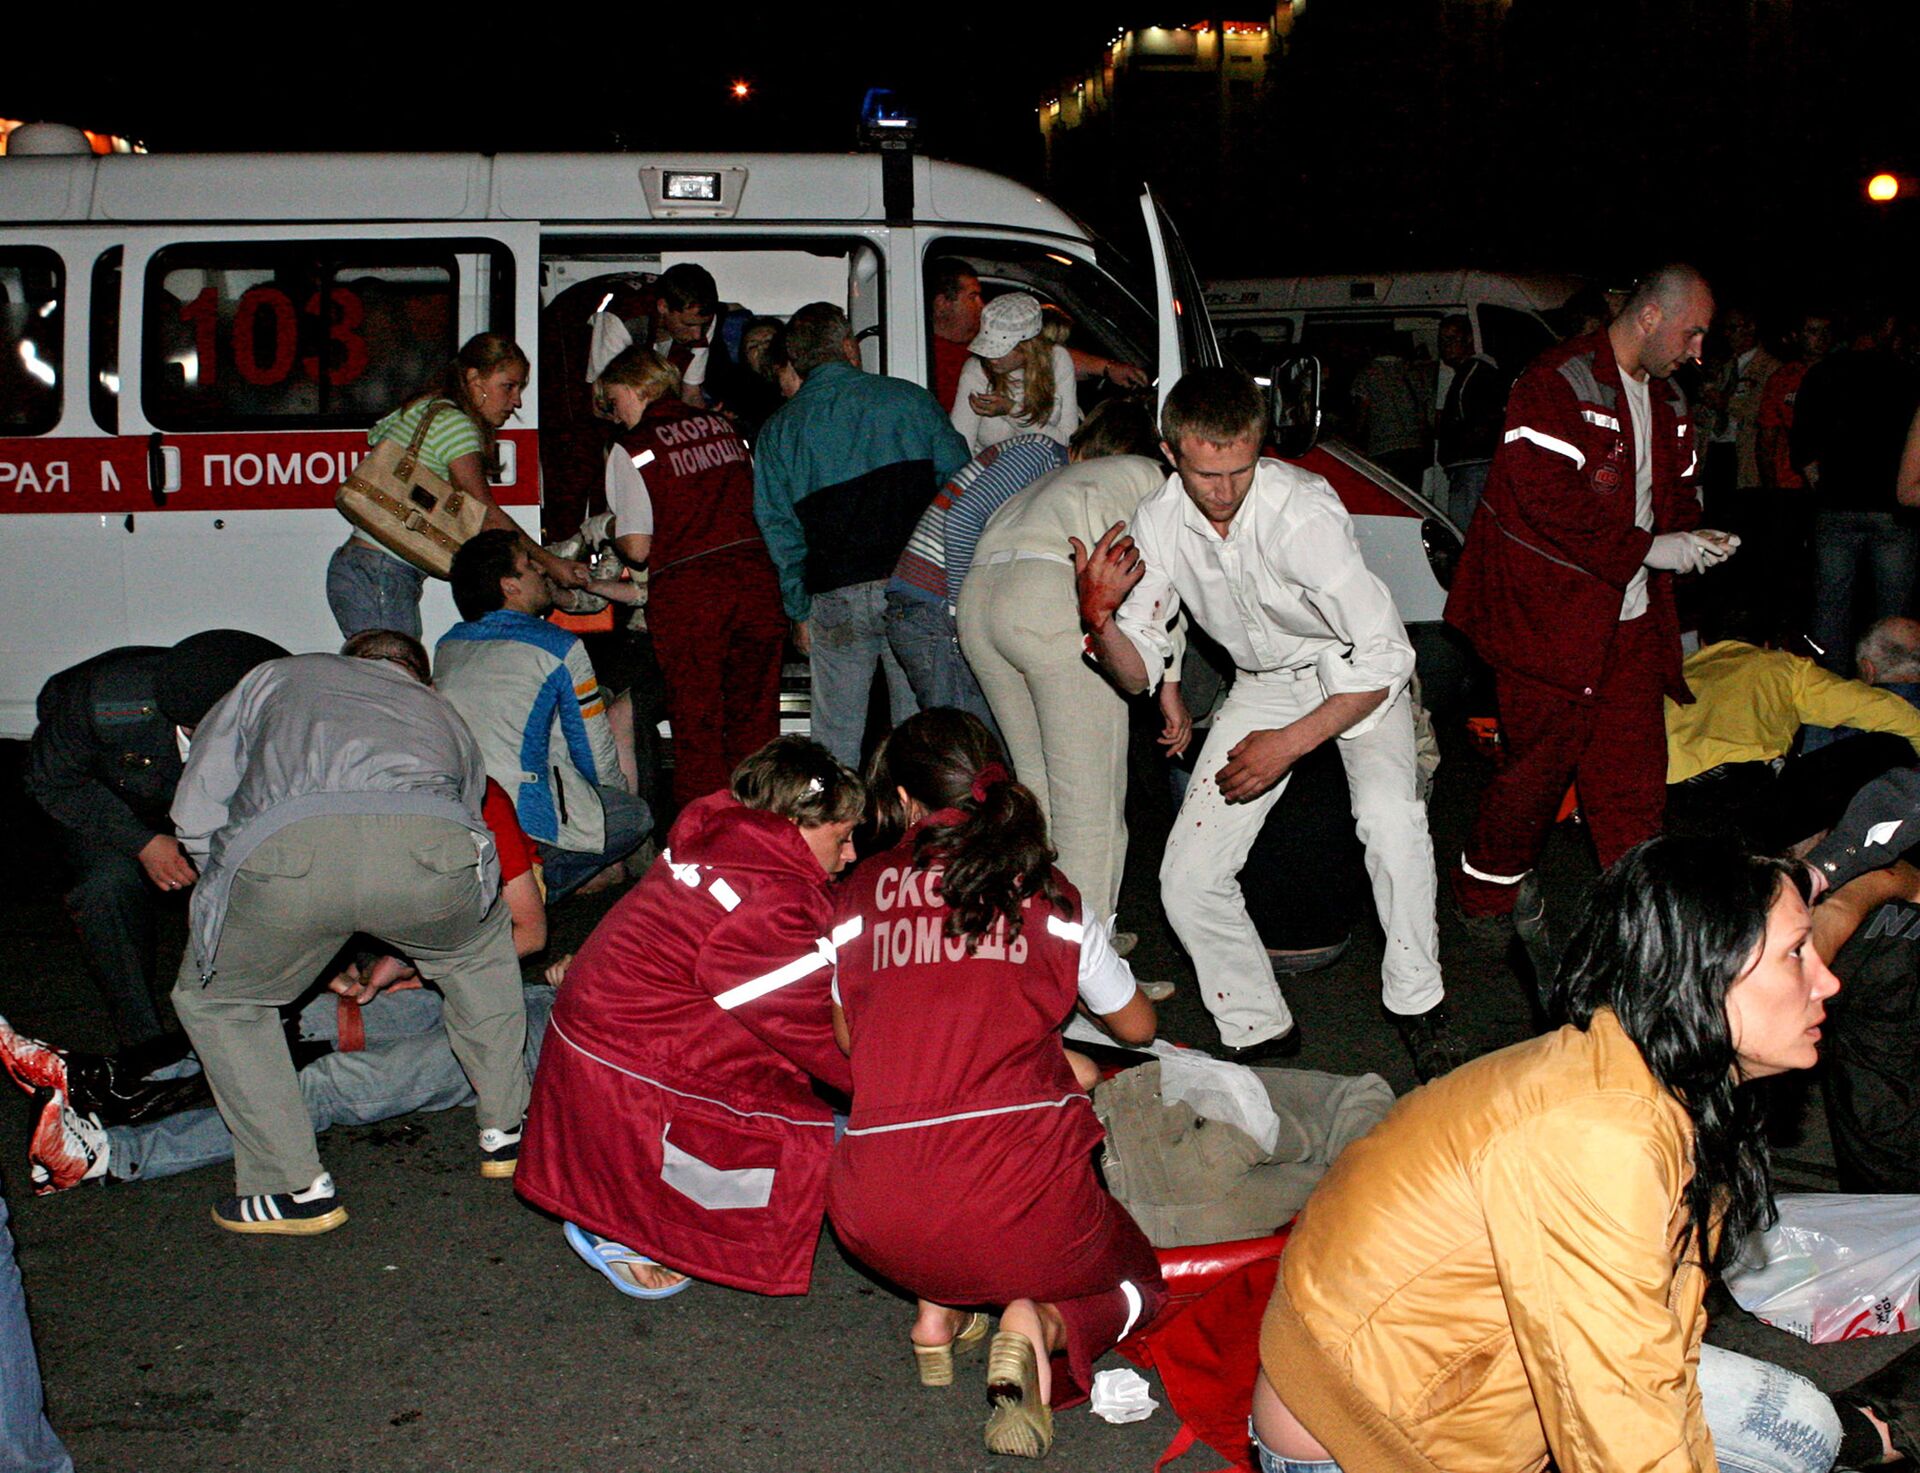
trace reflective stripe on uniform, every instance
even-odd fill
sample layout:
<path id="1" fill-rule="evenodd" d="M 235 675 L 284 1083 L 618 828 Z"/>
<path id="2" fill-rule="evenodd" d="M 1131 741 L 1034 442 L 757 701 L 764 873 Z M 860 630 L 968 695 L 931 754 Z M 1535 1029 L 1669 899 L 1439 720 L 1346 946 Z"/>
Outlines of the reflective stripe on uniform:
<path id="1" fill-rule="evenodd" d="M 832 959 L 831 943 L 823 939 L 817 944 L 820 949 L 798 958 L 756 978 L 716 995 L 714 1000 L 722 1009 L 731 1010 L 755 1000 L 829 965 Z"/>
<path id="2" fill-rule="evenodd" d="M 873 1135 L 925 1128 L 964 1121 L 1043 1109 L 1055 1109 L 1070 1105 L 1076 1101 L 1086 1102 L 1089 1097 L 1084 1091 L 1077 1090 L 1058 1099 L 970 1111 L 886 1125 L 846 1129 L 847 1136 Z"/>
<path id="3" fill-rule="evenodd" d="M 1517 440 L 1526 440 L 1543 448 L 1571 459 L 1577 467 L 1584 467 L 1586 457 L 1578 448 L 1565 441 L 1526 426 L 1520 426 L 1505 432 L 1505 443 L 1511 443 Z"/>
<path id="4" fill-rule="evenodd" d="M 1526 878 L 1527 870 L 1513 876 L 1501 876 L 1481 871 L 1471 865 L 1463 852 L 1461 859 L 1461 868 L 1468 876 L 1486 883 L 1505 886 L 1518 884 Z"/>
<path id="5" fill-rule="evenodd" d="M 1118 1285 L 1128 1304 L 1128 1314 L 1124 1325 L 1115 1341 L 1124 1340 L 1134 1327 L 1143 1309 L 1143 1299 L 1138 1289 L 1129 1280 L 1124 1280 Z"/>
<path id="6" fill-rule="evenodd" d="M 834 928 L 830 938 L 830 945 L 835 950 L 862 934 L 864 927 L 864 919 L 860 916 L 854 916 Z"/>

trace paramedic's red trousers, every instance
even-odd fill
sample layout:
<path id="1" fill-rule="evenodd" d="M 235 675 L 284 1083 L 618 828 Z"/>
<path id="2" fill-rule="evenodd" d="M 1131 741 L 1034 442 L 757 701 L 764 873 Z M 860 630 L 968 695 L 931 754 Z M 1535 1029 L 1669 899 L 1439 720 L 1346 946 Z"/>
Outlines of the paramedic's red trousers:
<path id="1" fill-rule="evenodd" d="M 678 807 L 729 785 L 730 774 L 742 759 L 778 735 L 781 666 L 788 629 L 772 567 L 764 558 L 744 559 L 721 553 L 672 569 L 652 584 L 647 602 L 648 622 L 665 683 L 666 708 L 672 731 L 674 762 L 673 796 Z"/>
<path id="2" fill-rule="evenodd" d="M 1484 790 L 1462 863 L 1451 876 L 1462 910 L 1469 915 L 1500 915 L 1512 912 L 1518 883 L 1534 866 L 1570 782 L 1577 784 L 1579 801 L 1602 867 L 1609 866 L 1633 845 L 1661 830 L 1664 818 L 1667 762 L 1662 672 L 1665 665 L 1653 619 L 1644 617 L 1624 623 L 1616 634 L 1594 701 L 1578 700 L 1560 690 L 1497 671 L 1496 686 L 1505 762 Z"/>

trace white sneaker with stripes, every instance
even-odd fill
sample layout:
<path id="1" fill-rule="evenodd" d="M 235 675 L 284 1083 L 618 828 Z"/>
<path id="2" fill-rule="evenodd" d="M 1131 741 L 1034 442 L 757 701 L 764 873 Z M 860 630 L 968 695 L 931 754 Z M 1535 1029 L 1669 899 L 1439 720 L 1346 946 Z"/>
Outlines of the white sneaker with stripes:
<path id="1" fill-rule="evenodd" d="M 314 1235 L 329 1231 L 347 1222 L 347 1210 L 340 1204 L 330 1173 L 322 1172 L 307 1189 L 297 1192 L 228 1197 L 216 1204 L 211 1213 L 214 1223 L 230 1232 L 293 1235 Z"/>

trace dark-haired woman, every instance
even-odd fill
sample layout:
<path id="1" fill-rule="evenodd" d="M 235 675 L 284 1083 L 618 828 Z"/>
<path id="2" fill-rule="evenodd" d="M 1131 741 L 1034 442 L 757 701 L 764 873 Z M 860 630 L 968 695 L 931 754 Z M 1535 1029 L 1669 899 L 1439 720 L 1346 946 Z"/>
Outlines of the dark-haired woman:
<path id="1" fill-rule="evenodd" d="M 1598 882 L 1562 965 L 1555 996 L 1567 1026 L 1464 1066 L 1413 1094 L 1333 1165 L 1296 1224 L 1264 1323 L 1253 1419 L 1264 1470 L 1538 1470 L 1550 1455 L 1562 1473 L 1720 1469 L 1824 1473 L 1847 1430 L 1849 1461 L 1877 1461 L 1885 1444 L 1860 1412 L 1845 1421 L 1812 1385 L 1776 1367 L 1701 1345 L 1706 1280 L 1772 1212 L 1761 1108 L 1744 1085 L 1816 1062 L 1825 1002 L 1839 986 L 1811 945 L 1808 908 L 1787 863 L 1748 855 L 1730 842 L 1663 836 L 1632 849 Z"/>
<path id="2" fill-rule="evenodd" d="M 567 968 L 537 1071 L 515 1182 L 520 1195 L 566 1220 L 568 1243 L 621 1292 L 641 1299 L 663 1299 L 696 1278 L 767 1294 L 806 1293 L 819 1234 L 834 1116 L 813 1081 L 844 1093 L 850 1084 L 846 1060 L 836 1046 L 828 994 L 832 949 L 829 880 L 853 858 L 850 834 L 865 802 L 861 781 L 811 740 L 779 736 L 734 771 L 731 792 L 709 794 L 683 810 L 654 866 L 604 917 Z"/>
<path id="3" fill-rule="evenodd" d="M 380 420 L 367 434 L 370 446 L 391 440 L 408 445 L 427 419 L 419 460 L 424 467 L 488 509 L 485 527 L 520 530 L 495 500 L 487 477 L 497 466 L 496 434 L 519 408 L 530 377 L 530 363 L 520 346 L 502 334 L 483 332 L 469 339 L 445 368 L 440 380 Z M 392 629 L 419 638 L 422 633 L 419 603 L 427 574 L 357 530 L 333 554 L 327 573 L 328 604 L 345 639 L 369 629 Z M 565 587 L 584 587 L 591 573 L 583 564 L 559 559 L 535 546 L 532 551 L 552 578 Z"/>
<path id="4" fill-rule="evenodd" d="M 1154 1010 L 1110 947 L 1101 915 L 1090 914 L 1053 863 L 1036 801 L 1008 776 L 996 744 L 975 716 L 937 708 L 906 720 L 877 751 L 868 778 L 886 850 L 865 861 L 843 887 L 839 906 L 835 1026 L 851 1055 L 855 1108 L 829 1170 L 829 1214 L 842 1240 L 864 1262 L 920 1299 L 910 1336 L 923 1385 L 950 1383 L 953 1356 L 986 1338 L 981 1305 L 1004 1307 L 988 1361 L 989 1451 L 1041 1457 L 1052 1441 L 1051 1408 L 1085 1399 L 1094 1359 L 1159 1310 L 1165 1290 L 1151 1245 L 1093 1173 L 1102 1131 L 1068 1061 L 1058 1030 L 1080 1001 L 1122 1042 L 1145 1043 L 1154 1034 Z"/>

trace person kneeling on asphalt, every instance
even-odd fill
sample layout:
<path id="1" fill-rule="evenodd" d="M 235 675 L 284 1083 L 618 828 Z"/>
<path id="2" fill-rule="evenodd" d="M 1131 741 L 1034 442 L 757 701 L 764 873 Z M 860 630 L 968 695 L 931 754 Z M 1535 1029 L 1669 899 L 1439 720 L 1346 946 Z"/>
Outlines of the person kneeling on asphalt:
<path id="1" fill-rule="evenodd" d="M 313 653 L 258 666 L 205 717 L 197 732 L 171 813 L 183 846 L 199 865 L 188 948 L 172 998 L 234 1140 L 238 1194 L 215 1204 L 214 1222 L 232 1232 L 314 1234 L 340 1226 L 348 1215 L 319 1156 L 278 1015 L 357 931 L 404 953 L 443 994 L 448 1041 L 477 1093 L 483 1175 L 506 1176 L 516 1155 L 529 1086 L 523 1059 L 527 1017 L 507 906 L 499 900 L 499 861 L 483 817 L 484 770 L 478 745 L 451 706 L 398 662 Z"/>
<path id="2" fill-rule="evenodd" d="M 276 644 L 243 630 L 215 629 L 192 635 L 169 648 L 127 647 L 110 650 L 53 676 L 40 692 L 25 776 L 26 790 L 55 822 L 58 849 L 73 880 L 65 899 L 75 921 L 87 967 L 101 993 L 121 1051 L 118 1072 L 132 1078 L 179 1060 L 185 1041 L 165 1031 L 155 1005 L 156 919 L 163 897 L 187 892 L 198 876 L 180 848 L 166 816 L 182 771 L 184 744 L 209 708 L 256 664 L 288 653 Z"/>
<path id="3" fill-rule="evenodd" d="M 140 1079 L 111 1057 L 63 1049 L 23 1035 L 0 1017 L 0 1063 L 34 1099 L 29 1168 L 37 1195 L 61 1191 L 86 1181 L 132 1181 L 165 1176 L 233 1159 L 233 1141 L 198 1068 L 183 1077 Z M 388 954 L 361 957 L 339 973 L 290 1020 L 290 1043 L 303 1097 L 316 1134 L 335 1124 L 368 1124 L 410 1113 L 469 1105 L 475 1096 L 444 1032 L 442 999 L 422 986 L 407 959 Z M 545 948 L 547 919 L 531 848 L 502 789 L 489 779 L 482 811 L 499 856 L 502 901 L 510 914 L 514 954 L 523 959 Z M 418 640 L 394 630 L 366 630 L 344 642 L 343 656 L 393 662 L 427 684 L 430 662 Z M 533 1072 L 554 993 L 552 986 L 527 989 L 527 1070 Z M 486 1168 L 496 1175 L 511 1175 L 513 1162 L 504 1160 Z"/>
<path id="4" fill-rule="evenodd" d="M 833 1036 L 829 995 L 835 950 L 829 882 L 853 857 L 850 836 L 865 803 L 863 783 L 816 742 L 780 736 L 746 759 L 732 774 L 732 790 L 699 798 L 683 811 L 648 874 L 611 909 L 567 968 L 536 1083 L 515 1187 L 527 1200 L 565 1220 L 565 1238 L 584 1260 L 630 1298 L 663 1299 L 699 1279 L 766 1294 L 806 1293 L 821 1223 L 835 1114 L 814 1083 L 845 1096 L 852 1076 Z"/>
<path id="5" fill-rule="evenodd" d="M 1094 1161 L 1104 1133 L 1084 1092 L 1092 1079 L 1061 1044 L 1060 1030 L 1079 1006 L 1120 1044 L 1151 1043 L 1157 1016 L 1125 963 L 1112 953 L 1104 918 L 1055 866 L 1037 799 L 1008 774 L 999 745 L 975 716 L 941 707 L 915 715 L 889 735 L 869 765 L 878 851 L 841 888 L 834 1027 L 851 1058 L 857 1098 L 844 1136 L 834 1150 L 827 1199 L 836 1235 L 866 1266 L 918 1299 L 909 1341 L 921 1385 L 950 1385 L 956 1356 L 987 1345 L 988 1452 L 1038 1459 L 1051 1447 L 1055 1409 L 1076 1405 L 1090 1393 L 1094 1361 L 1159 1312 L 1167 1293 L 1150 1241 L 1100 1180 Z M 983 1305 L 1002 1307 L 1001 1325 L 989 1344 Z"/>

